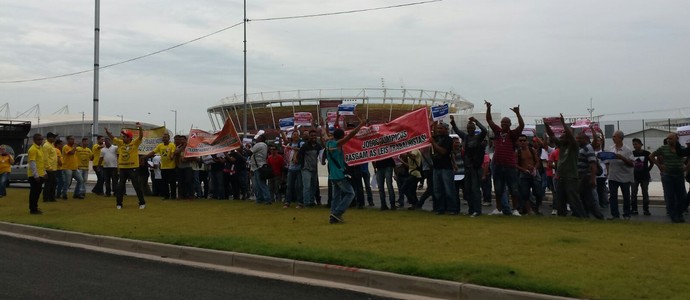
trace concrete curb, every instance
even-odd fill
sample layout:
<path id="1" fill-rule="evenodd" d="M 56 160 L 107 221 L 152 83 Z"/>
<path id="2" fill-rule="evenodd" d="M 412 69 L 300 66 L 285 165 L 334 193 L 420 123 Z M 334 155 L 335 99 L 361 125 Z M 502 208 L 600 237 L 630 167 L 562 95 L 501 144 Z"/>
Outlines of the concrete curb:
<path id="1" fill-rule="evenodd" d="M 562 297 L 480 286 L 449 281 L 431 279 L 371 270 L 278 258 L 233 252 L 206 249 L 95 235 L 16 224 L 0 222 L 0 231 L 15 235 L 38 238 L 58 242 L 69 243 L 130 253 L 218 266 L 244 269 L 281 275 L 298 281 L 302 278 L 333 282 L 352 286 L 389 292 L 407 299 L 423 298 L 458 299 L 517 299 L 522 300 L 563 299 L 574 299 Z"/>

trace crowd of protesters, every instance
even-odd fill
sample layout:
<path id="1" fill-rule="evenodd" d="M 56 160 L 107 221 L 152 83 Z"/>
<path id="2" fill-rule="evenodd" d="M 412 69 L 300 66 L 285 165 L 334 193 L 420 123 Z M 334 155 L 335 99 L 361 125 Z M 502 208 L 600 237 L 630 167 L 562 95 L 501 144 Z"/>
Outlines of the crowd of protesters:
<path id="1" fill-rule="evenodd" d="M 97 178 L 92 194 L 116 197 L 116 209 L 122 209 L 126 182 L 131 181 L 142 209 L 146 208 L 144 196 L 157 196 L 165 200 L 202 198 L 246 200 L 251 198 L 258 204 L 282 203 L 283 208 L 306 208 L 325 205 L 331 208 L 329 223 L 341 223 L 347 207 L 376 206 L 371 185 L 378 186 L 379 209 L 383 211 L 401 209 L 420 210 L 427 200 L 432 200 L 434 214 L 460 215 L 462 203 L 466 203 L 466 213 L 471 217 L 482 216 L 482 206 L 494 206 L 490 214 L 515 216 L 544 214 L 543 201 L 547 190 L 551 191 L 553 201 L 551 215 L 566 216 L 621 219 L 618 196 L 622 197 L 622 218 L 627 219 L 638 214 L 638 192 L 642 197 L 642 214 L 650 215 L 648 189 L 651 169 L 656 165 L 661 172 L 667 213 L 673 222 L 684 222 L 683 213 L 687 211 L 688 203 L 685 181 L 689 180 L 687 162 L 689 148 L 681 146 L 675 133 L 670 133 L 662 146 L 652 153 L 643 149 L 640 139 L 632 139 L 632 148 L 626 144 L 623 131 L 613 133 L 613 144 L 606 149 L 601 134 L 593 130 L 576 132 L 566 125 L 562 115 L 560 137 L 545 121 L 545 139 L 523 135 L 524 124 L 519 106 L 511 108 L 519 123 L 513 128 L 510 118 L 503 117 L 498 125 L 492 120 L 491 103 L 485 101 L 487 126 L 470 117 L 464 130 L 460 129 L 451 115 L 450 123 L 432 122 L 430 146 L 373 162 L 374 174 L 370 173 L 368 163 L 352 166 L 345 164 L 342 146 L 349 141 L 366 122 L 358 118 L 358 123 L 344 122 L 346 128 L 325 129 L 322 125 L 305 129 L 296 127 L 267 142 L 266 135 L 257 135 L 251 144 L 230 152 L 198 157 L 184 157 L 186 137 L 178 134 L 171 142 L 169 134 L 164 134 L 161 142 L 148 154 L 139 156 L 138 149 L 142 136 L 141 127 L 137 138 L 130 130 L 122 130 L 119 138 L 105 129 L 107 136 L 99 136 L 91 148 L 85 137 L 78 146 L 71 135 L 63 143 L 55 133 L 48 133 L 46 142 L 39 133 L 33 137 L 34 145 L 29 149 L 30 213 L 40 214 L 37 203 L 41 191 L 45 202 L 67 199 L 69 189 L 74 181 L 73 199 L 83 199 L 90 161 Z M 319 164 L 327 165 L 328 191 L 326 203 L 322 203 L 319 181 Z M 426 181 L 426 190 L 418 197 L 417 190 L 422 189 Z M 6 172 L 0 172 L 0 180 L 4 178 Z M 0 159 L 6 156 L 1 148 Z M 610 213 L 601 213 L 608 208 Z"/>

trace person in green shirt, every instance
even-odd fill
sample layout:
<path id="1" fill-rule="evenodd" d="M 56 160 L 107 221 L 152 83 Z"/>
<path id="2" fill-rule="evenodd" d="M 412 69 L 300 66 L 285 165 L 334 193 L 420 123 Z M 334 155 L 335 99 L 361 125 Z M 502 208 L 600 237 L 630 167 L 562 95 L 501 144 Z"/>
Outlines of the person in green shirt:
<path id="1" fill-rule="evenodd" d="M 686 194 L 684 178 L 684 172 L 683 157 L 687 157 L 690 153 L 690 149 L 682 147 L 678 142 L 678 135 L 675 133 L 669 133 L 666 139 L 666 143 L 650 154 L 649 158 L 652 163 L 657 165 L 661 173 L 661 178 L 667 210 L 673 223 L 681 223 L 685 222 L 683 214 L 687 206 L 686 201 Z"/>

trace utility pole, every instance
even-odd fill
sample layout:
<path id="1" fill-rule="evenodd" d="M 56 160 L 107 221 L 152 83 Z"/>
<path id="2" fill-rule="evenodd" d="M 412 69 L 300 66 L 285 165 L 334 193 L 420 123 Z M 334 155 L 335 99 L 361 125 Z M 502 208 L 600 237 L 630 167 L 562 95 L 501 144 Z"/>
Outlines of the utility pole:
<path id="1" fill-rule="evenodd" d="M 95 27 L 94 50 L 94 71 L 93 94 L 93 120 L 92 139 L 95 140 L 95 136 L 97 135 L 99 123 L 98 124 L 99 110 L 99 44 L 100 22 L 100 0 L 95 0 Z"/>
<path id="2" fill-rule="evenodd" d="M 592 99 L 590 96 L 590 106 L 587 110 L 590 114 L 590 121 L 593 122 L 594 122 L 593 117 L 593 111 L 595 110 L 592 105 Z"/>

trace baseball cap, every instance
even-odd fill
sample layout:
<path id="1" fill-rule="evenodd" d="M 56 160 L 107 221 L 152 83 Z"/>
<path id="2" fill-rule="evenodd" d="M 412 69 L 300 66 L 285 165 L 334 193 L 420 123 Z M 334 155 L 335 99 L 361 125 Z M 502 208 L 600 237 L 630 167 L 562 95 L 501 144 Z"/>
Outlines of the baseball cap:
<path id="1" fill-rule="evenodd" d="M 48 132 L 46 135 L 46 137 L 51 138 L 57 137 L 59 135 L 52 132 Z"/>
<path id="2" fill-rule="evenodd" d="M 124 129 L 121 132 L 121 134 L 130 137 L 128 138 L 132 138 L 133 137 L 133 133 L 130 130 Z"/>

